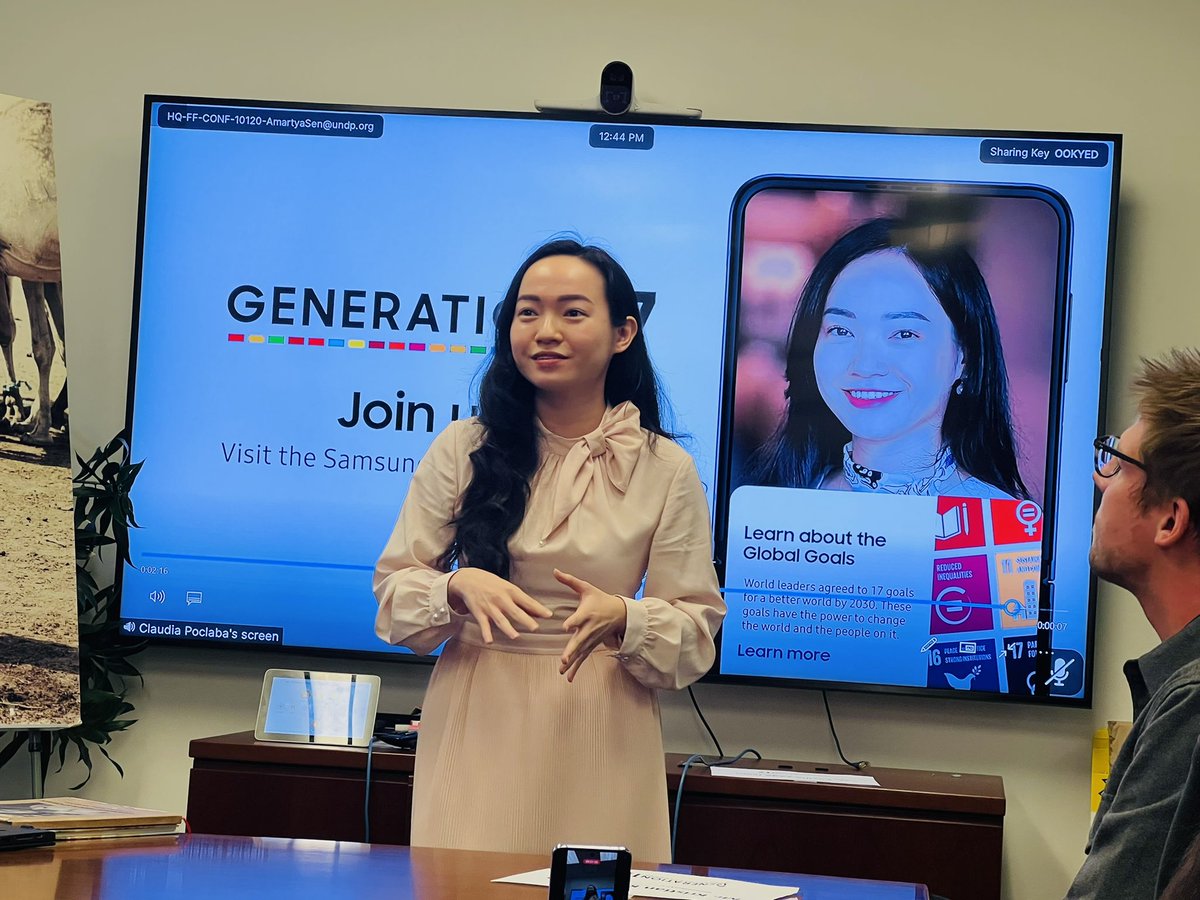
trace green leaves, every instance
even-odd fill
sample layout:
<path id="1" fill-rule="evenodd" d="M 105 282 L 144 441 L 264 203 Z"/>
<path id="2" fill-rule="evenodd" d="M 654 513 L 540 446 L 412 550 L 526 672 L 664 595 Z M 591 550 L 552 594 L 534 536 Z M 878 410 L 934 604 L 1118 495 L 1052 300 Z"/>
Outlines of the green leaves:
<path id="1" fill-rule="evenodd" d="M 73 479 L 75 502 L 75 527 L 77 534 L 77 562 L 90 560 L 93 554 L 99 559 L 103 547 L 115 545 L 120 560 L 130 565 L 128 553 L 128 529 L 137 525 L 129 492 L 143 464 L 130 462 L 127 435 L 122 431 L 106 445 L 97 449 L 87 461 L 76 454 L 79 471 Z"/>
<path id="2" fill-rule="evenodd" d="M 127 679 L 141 679 L 141 673 L 128 659 L 146 647 L 146 641 L 125 641 L 114 612 L 118 595 L 114 584 L 100 587 L 88 565 L 101 559 L 104 548 L 115 547 L 118 561 L 131 565 L 128 549 L 128 528 L 137 527 L 130 492 L 143 463 L 130 461 L 127 436 L 123 431 L 85 460 L 77 455 L 79 470 L 74 479 L 78 611 L 80 624 L 81 725 L 53 734 L 52 741 L 58 752 L 60 771 L 70 744 L 74 746 L 89 775 L 73 791 L 91 778 L 92 762 L 88 745 L 95 745 L 123 776 L 123 771 L 106 749 L 114 734 L 130 727 L 137 719 L 122 718 L 134 708 L 126 701 Z"/>
<path id="3" fill-rule="evenodd" d="M 116 618 L 117 587 L 110 583 L 101 586 L 92 568 L 107 548 L 115 548 L 117 563 L 131 564 L 128 549 L 128 529 L 137 527 L 130 492 L 143 463 L 130 463 L 128 437 L 123 431 L 85 460 L 76 455 L 79 470 L 73 479 L 81 699 L 81 724 L 43 735 L 42 772 L 44 778 L 52 756 L 57 754 L 60 772 L 72 747 L 87 770 L 85 779 L 70 788 L 77 791 L 91 779 L 93 764 L 90 747 L 94 747 L 123 775 L 123 770 L 106 749 L 114 735 L 132 726 L 138 720 L 126 717 L 135 708 L 126 700 L 127 682 L 142 675 L 128 658 L 145 648 L 147 641 L 126 641 Z M 13 731 L 0 749 L 0 767 L 10 762 L 29 741 L 30 732 Z"/>

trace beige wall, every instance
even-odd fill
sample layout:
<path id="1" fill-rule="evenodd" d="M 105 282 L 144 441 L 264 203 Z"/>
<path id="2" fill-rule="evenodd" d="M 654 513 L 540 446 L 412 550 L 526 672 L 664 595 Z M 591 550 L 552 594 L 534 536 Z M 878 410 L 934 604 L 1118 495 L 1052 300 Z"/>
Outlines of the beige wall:
<path id="1" fill-rule="evenodd" d="M 1200 129 L 1193 96 L 1200 79 L 1200 7 L 1191 1 L 1014 3 L 845 1 L 841 2 L 611 2 L 595 5 L 524 2 L 205 2 L 45 2 L 4 5 L 0 92 L 50 100 L 54 106 L 72 385 L 72 437 L 81 451 L 107 440 L 123 424 L 138 180 L 141 95 L 147 92 L 421 106 L 529 109 L 535 97 L 592 95 L 601 65 L 615 57 L 632 63 L 643 98 L 701 107 L 713 118 L 968 128 L 1115 131 L 1126 135 L 1111 357 L 1110 425 L 1121 426 L 1131 409 L 1121 394 L 1139 356 L 1182 342 L 1200 343 L 1200 307 L 1192 285 L 1200 182 L 1195 161 Z M 1043 710 L 987 704 L 848 694 L 831 697 L 844 748 L 879 765 L 991 773 L 1003 776 L 1009 801 L 1005 845 L 1006 898 L 1060 897 L 1080 861 L 1088 820 L 1090 734 L 1105 719 L 1129 717 L 1119 664 L 1155 641 L 1128 594 L 1105 588 L 1100 596 L 1095 710 Z M 122 781 L 102 760 L 87 795 L 183 811 L 186 800 L 189 738 L 250 728 L 263 669 L 302 661 L 252 653 L 153 650 L 140 658 L 147 686 L 133 696 L 140 722 L 112 748 L 128 772 Z M 701 685 L 696 691 L 727 750 L 753 746 L 768 756 L 825 760 L 835 758 L 817 693 Z M 385 709 L 419 704 L 426 670 L 418 666 L 353 664 L 385 678 Z M 663 698 L 668 749 L 709 750 L 685 695 Z M 22 766 L 0 770 L 0 797 L 28 790 Z M 51 780 L 50 792 L 61 792 L 76 779 L 73 769 Z"/>

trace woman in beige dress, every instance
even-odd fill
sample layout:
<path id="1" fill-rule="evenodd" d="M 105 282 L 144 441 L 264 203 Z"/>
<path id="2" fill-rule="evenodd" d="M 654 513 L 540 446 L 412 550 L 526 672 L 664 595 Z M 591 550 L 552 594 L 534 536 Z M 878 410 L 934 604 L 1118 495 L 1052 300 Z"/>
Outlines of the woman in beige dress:
<path id="1" fill-rule="evenodd" d="M 548 854 L 556 843 L 627 846 L 639 861 L 668 861 L 670 854 L 665 777 L 657 689 L 681 689 L 708 671 L 724 609 L 712 563 L 708 505 L 692 458 L 668 438 L 660 422 L 658 386 L 641 331 L 635 292 L 627 275 L 606 252 L 571 241 L 555 241 L 536 250 L 517 272 L 499 310 L 495 349 L 481 381 L 479 417 L 454 423 L 437 437 L 413 477 L 398 523 L 377 565 L 373 587 L 380 605 L 375 629 L 382 638 L 426 654 L 445 642 L 428 687 L 415 765 L 412 845 Z"/>

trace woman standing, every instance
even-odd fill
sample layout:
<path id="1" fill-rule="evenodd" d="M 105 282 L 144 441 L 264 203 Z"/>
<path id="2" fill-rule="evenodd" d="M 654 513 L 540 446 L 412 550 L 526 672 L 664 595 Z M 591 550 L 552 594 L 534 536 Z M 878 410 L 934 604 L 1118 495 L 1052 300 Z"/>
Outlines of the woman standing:
<path id="1" fill-rule="evenodd" d="M 436 438 L 413 478 L 401 515 L 376 569 L 377 634 L 424 654 L 446 641 L 427 690 L 415 773 L 412 845 L 547 854 L 556 843 L 624 845 L 640 860 L 665 861 L 670 856 L 662 741 L 656 689 L 680 689 L 704 674 L 714 660 L 714 637 L 725 611 L 712 565 L 708 506 L 692 459 L 667 437 L 660 421 L 658 385 L 641 331 L 635 293 L 627 275 L 606 252 L 571 241 L 555 241 L 536 250 L 519 268 L 499 310 L 495 349 L 482 378 L 478 418 L 454 423 Z M 645 581 L 643 600 L 631 600 Z"/>

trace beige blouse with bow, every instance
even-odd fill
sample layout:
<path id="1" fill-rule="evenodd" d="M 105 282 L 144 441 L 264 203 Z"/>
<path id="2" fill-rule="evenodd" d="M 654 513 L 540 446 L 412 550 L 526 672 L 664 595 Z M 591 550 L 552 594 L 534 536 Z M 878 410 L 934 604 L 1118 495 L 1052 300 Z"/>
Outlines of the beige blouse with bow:
<path id="1" fill-rule="evenodd" d="M 447 574 L 434 565 L 451 538 L 450 517 L 471 477 L 469 454 L 478 444 L 481 427 L 474 419 L 455 423 L 437 437 L 413 478 L 401 515 L 377 566 L 374 587 L 380 605 L 375 629 L 383 639 L 427 654 L 446 641 L 427 690 L 415 776 L 412 844 L 548 854 L 555 843 L 619 844 L 630 847 L 636 860 L 665 861 L 669 856 L 663 752 L 655 688 L 683 688 L 713 664 L 715 635 L 725 611 L 712 565 L 708 506 L 692 458 L 672 441 L 642 431 L 637 407 L 624 403 L 607 411 L 598 429 L 582 438 L 566 439 L 541 429 L 542 462 L 532 481 L 525 519 L 510 543 L 512 581 L 555 613 L 537 632 L 484 645 L 477 624 L 447 606 Z M 571 684 L 559 672 L 559 657 L 568 639 L 560 624 L 577 606 L 577 596 L 553 577 L 556 567 L 626 599 L 627 627 L 618 651 L 595 650 Z"/>

